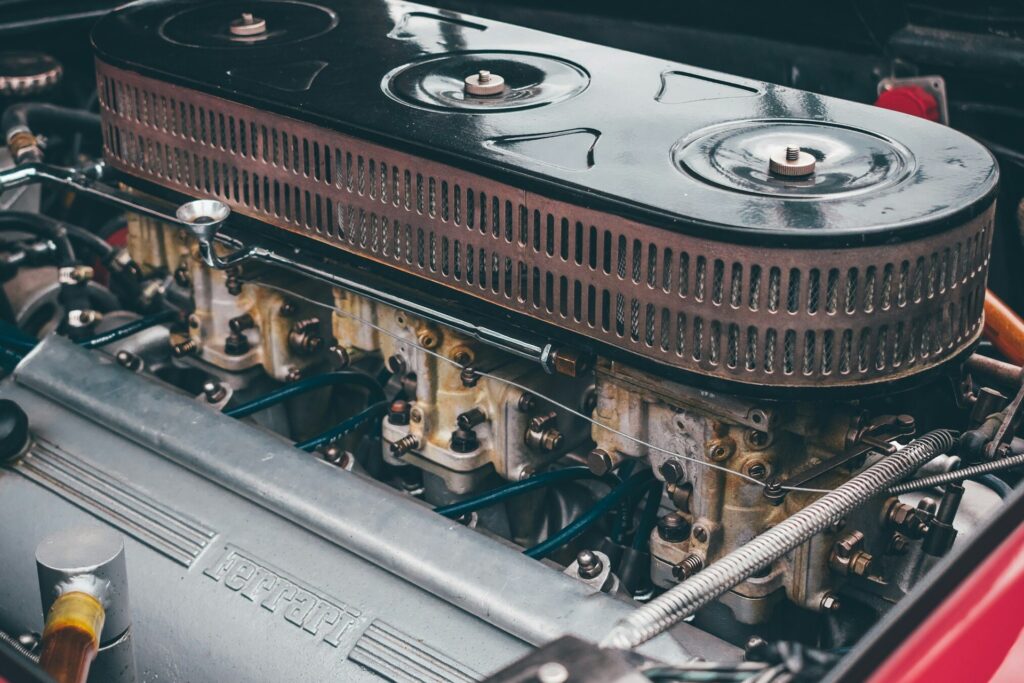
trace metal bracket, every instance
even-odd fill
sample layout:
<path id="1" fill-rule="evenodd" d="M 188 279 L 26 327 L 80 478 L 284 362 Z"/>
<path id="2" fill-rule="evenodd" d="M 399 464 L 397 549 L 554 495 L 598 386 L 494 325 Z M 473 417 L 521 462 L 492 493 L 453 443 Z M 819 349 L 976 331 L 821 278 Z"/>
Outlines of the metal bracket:
<path id="1" fill-rule="evenodd" d="M 781 504 L 787 494 L 789 487 L 801 487 L 821 476 L 872 452 L 878 452 L 885 455 L 891 455 L 896 452 L 896 447 L 890 442 L 898 437 L 912 435 L 916 428 L 914 418 L 908 415 L 887 415 L 877 418 L 860 430 L 850 446 L 840 454 L 793 475 L 782 481 L 775 479 L 768 482 L 764 489 L 764 495 L 776 505 Z"/>

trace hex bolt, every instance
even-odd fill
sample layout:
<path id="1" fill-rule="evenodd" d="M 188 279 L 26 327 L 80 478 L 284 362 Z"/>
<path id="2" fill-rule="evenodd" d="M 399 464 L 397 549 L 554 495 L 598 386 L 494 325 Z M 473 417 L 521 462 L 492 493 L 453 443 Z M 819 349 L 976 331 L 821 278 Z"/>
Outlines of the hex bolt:
<path id="1" fill-rule="evenodd" d="M 685 471 L 682 465 L 676 460 L 667 460 L 660 466 L 658 470 L 665 482 L 673 484 L 678 483 L 685 475 Z"/>
<path id="2" fill-rule="evenodd" d="M 676 513 L 669 513 L 660 518 L 657 523 L 657 531 L 660 538 L 667 542 L 674 543 L 683 541 L 688 537 L 690 530 L 689 525 L 683 517 Z"/>
<path id="3" fill-rule="evenodd" d="M 835 612 L 841 609 L 841 604 L 838 598 L 833 593 L 827 593 L 821 598 L 820 606 L 823 611 L 830 612 Z"/>
<path id="4" fill-rule="evenodd" d="M 460 373 L 460 379 L 464 387 L 471 388 L 477 386 L 480 376 L 472 367 L 464 367 Z"/>
<path id="5" fill-rule="evenodd" d="M 890 554 L 899 555 L 906 553 L 910 541 L 907 536 L 900 533 L 894 533 L 889 542 L 888 548 L 887 549 Z"/>
<path id="6" fill-rule="evenodd" d="M 527 413 L 531 412 L 536 408 L 537 402 L 536 398 L 533 394 L 523 393 L 520 396 L 517 402 L 517 408 L 520 412 Z"/>
<path id="7" fill-rule="evenodd" d="M 765 483 L 764 492 L 764 496 L 775 506 L 781 505 L 785 498 L 786 491 L 777 479 L 773 479 Z"/>
<path id="8" fill-rule="evenodd" d="M 322 452 L 322 456 L 325 461 L 338 466 L 343 467 L 347 466 L 348 455 L 334 444 L 325 448 Z"/>
<path id="9" fill-rule="evenodd" d="M 236 275 L 230 274 L 225 279 L 225 288 L 228 293 L 233 296 L 238 296 L 242 290 L 242 282 Z"/>
<path id="10" fill-rule="evenodd" d="M 577 573 L 580 578 L 587 579 L 592 579 L 598 577 L 604 569 L 603 563 L 599 556 L 589 550 L 581 550 L 576 557 L 578 568 Z"/>
<path id="11" fill-rule="evenodd" d="M 930 517 L 935 515 L 938 509 L 938 503 L 932 497 L 923 497 L 918 503 L 917 508 Z"/>
<path id="12" fill-rule="evenodd" d="M 288 335 L 288 346 L 295 353 L 299 355 L 312 355 L 322 348 L 324 341 L 319 331 L 321 322 L 319 318 L 312 317 L 298 321 L 292 325 Z"/>
<path id="13" fill-rule="evenodd" d="M 871 571 L 874 561 L 873 556 L 862 549 L 864 541 L 864 534 L 859 531 L 853 531 L 836 542 L 831 553 L 829 563 L 832 569 L 841 574 L 857 576 L 867 576 Z"/>
<path id="14" fill-rule="evenodd" d="M 562 348 L 552 350 L 549 355 L 547 364 L 550 369 L 558 374 L 569 377 L 580 377 L 584 373 L 589 370 L 591 363 L 588 357 L 572 349 Z"/>
<path id="15" fill-rule="evenodd" d="M 172 353 L 175 358 L 181 358 L 196 353 L 198 350 L 199 345 L 195 340 L 189 339 L 177 344 L 172 347 Z"/>
<path id="16" fill-rule="evenodd" d="M 400 457 L 420 447 L 420 442 L 418 437 L 413 434 L 408 434 L 390 445 L 390 451 L 394 457 Z"/>
<path id="17" fill-rule="evenodd" d="M 452 451 L 459 453 L 469 453 L 478 449 L 480 444 L 475 431 L 471 429 L 464 429 L 460 428 L 453 431 L 450 442 Z"/>
<path id="18" fill-rule="evenodd" d="M 679 580 L 686 580 L 700 571 L 704 568 L 704 561 L 699 555 L 691 553 L 686 556 L 681 562 L 673 567 L 672 571 L 673 577 Z"/>
<path id="19" fill-rule="evenodd" d="M 347 368 L 351 364 L 351 359 L 347 350 L 343 347 L 335 343 L 328 348 L 328 355 L 335 368 L 339 370 Z"/>
<path id="20" fill-rule="evenodd" d="M 131 371 L 135 372 L 141 369 L 143 364 L 142 359 L 134 353 L 122 349 L 117 352 L 115 358 L 120 365 Z"/>
<path id="21" fill-rule="evenodd" d="M 528 426 L 529 431 L 540 432 L 554 423 L 557 419 L 557 412 L 552 411 L 545 414 L 534 417 L 530 422 Z"/>
<path id="22" fill-rule="evenodd" d="M 249 351 L 250 347 L 248 339 L 244 334 L 234 332 L 225 337 L 224 348 L 224 352 L 229 355 L 234 356 L 238 356 L 243 355 Z"/>
<path id="23" fill-rule="evenodd" d="M 227 395 L 228 391 L 221 383 L 214 381 L 208 381 L 203 386 L 203 392 L 206 399 L 209 403 L 216 403 L 222 400 Z"/>
<path id="24" fill-rule="evenodd" d="M 409 402 L 402 400 L 395 400 L 390 404 L 388 412 L 388 423 L 394 425 L 405 425 L 409 424 L 410 412 L 411 408 Z"/>
<path id="25" fill-rule="evenodd" d="M 602 476 L 613 470 L 614 463 L 610 455 L 604 449 L 594 449 L 588 453 L 587 460 L 587 465 L 591 472 L 597 476 Z"/>
<path id="26" fill-rule="evenodd" d="M 551 428 L 544 431 L 541 436 L 540 443 L 540 448 L 542 452 L 549 453 L 558 450 L 562 445 L 564 441 L 564 437 L 558 429 Z"/>
<path id="27" fill-rule="evenodd" d="M 229 319 L 229 329 L 234 333 L 240 333 L 244 331 L 255 327 L 255 321 L 251 314 L 242 314 L 242 315 Z"/>
<path id="28" fill-rule="evenodd" d="M 912 538 L 920 538 L 924 536 L 928 529 L 925 512 L 913 506 L 900 502 L 894 498 L 890 502 L 885 511 L 885 520 L 901 532 Z"/>
<path id="29" fill-rule="evenodd" d="M 460 428 L 466 430 L 470 430 L 486 421 L 487 417 L 483 410 L 479 408 L 473 408 L 457 416 L 457 423 Z"/>

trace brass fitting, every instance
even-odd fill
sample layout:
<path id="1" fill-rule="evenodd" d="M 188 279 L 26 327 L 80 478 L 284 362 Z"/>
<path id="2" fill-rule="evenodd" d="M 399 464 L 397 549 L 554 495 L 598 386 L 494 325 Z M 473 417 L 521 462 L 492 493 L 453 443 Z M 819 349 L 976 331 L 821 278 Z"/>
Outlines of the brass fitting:
<path id="1" fill-rule="evenodd" d="M 30 131 L 22 129 L 12 132 L 8 138 L 7 143 L 10 152 L 15 161 L 19 163 L 25 160 L 41 158 L 42 154 L 37 138 Z"/>

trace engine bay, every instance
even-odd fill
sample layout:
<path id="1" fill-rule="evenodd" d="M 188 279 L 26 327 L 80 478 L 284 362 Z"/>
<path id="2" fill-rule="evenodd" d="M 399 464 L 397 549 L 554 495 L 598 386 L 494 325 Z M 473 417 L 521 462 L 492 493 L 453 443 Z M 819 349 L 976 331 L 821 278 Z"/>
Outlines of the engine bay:
<path id="1" fill-rule="evenodd" d="M 0 161 L 0 248 L 5 286 L 0 308 L 0 509 L 9 523 L 0 527 L 0 644 L 14 654 L 0 679 L 77 681 L 328 680 L 461 681 L 867 680 L 864 655 L 913 615 L 938 611 L 934 590 L 968 560 L 982 564 L 1021 505 L 1024 325 L 1015 309 L 1022 281 L 1004 265 L 1021 248 L 1017 212 L 1022 189 L 1011 149 L 952 127 L 942 76 L 884 77 L 876 105 L 743 76 L 517 25 L 482 16 L 392 0 L 155 1 L 107 9 L 70 34 L 90 42 L 74 60 L 25 51 L 0 62 L 6 148 Z M 901 97 L 935 106 L 910 116 Z"/>

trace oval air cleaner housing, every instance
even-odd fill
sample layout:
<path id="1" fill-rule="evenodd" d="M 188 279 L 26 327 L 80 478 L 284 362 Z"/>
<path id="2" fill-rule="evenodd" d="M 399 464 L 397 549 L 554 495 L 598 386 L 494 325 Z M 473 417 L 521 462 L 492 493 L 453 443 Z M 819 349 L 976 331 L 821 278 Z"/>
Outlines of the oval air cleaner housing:
<path id="1" fill-rule="evenodd" d="M 736 389 L 847 389 L 903 379 L 929 370 L 967 350 L 980 333 L 998 170 L 985 148 L 954 130 L 898 113 L 709 71 L 410 3 L 377 0 L 259 1 L 245 2 L 152 2 L 127 5 L 99 22 L 94 33 L 106 159 L 128 177 L 197 197 L 215 197 L 243 215 L 440 285 L 567 333 L 606 354 L 638 358 L 684 375 L 725 380 Z"/>

